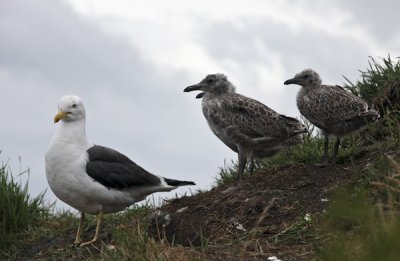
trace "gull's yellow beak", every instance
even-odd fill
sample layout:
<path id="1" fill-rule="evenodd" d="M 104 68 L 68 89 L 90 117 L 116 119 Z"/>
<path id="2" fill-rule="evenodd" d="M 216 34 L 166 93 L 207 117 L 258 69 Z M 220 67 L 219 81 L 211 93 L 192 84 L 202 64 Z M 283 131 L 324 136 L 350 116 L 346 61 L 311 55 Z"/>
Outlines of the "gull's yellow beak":
<path id="1" fill-rule="evenodd" d="M 64 118 L 70 113 L 68 112 L 60 111 L 55 115 L 54 119 L 54 123 L 56 123 L 63 119 Z"/>

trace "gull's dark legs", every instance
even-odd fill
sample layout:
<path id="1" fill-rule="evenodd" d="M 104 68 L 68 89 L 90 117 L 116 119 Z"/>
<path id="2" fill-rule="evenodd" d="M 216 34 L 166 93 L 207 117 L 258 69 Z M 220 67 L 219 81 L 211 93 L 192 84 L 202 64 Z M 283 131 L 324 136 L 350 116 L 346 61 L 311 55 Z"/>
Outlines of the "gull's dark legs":
<path id="1" fill-rule="evenodd" d="M 328 155 L 329 138 L 328 134 L 325 134 L 324 137 L 324 153 L 323 158 L 321 163 L 316 164 L 316 166 L 323 167 L 327 166 L 329 164 Z"/>
<path id="2" fill-rule="evenodd" d="M 323 163 L 322 161 L 323 165 L 327 165 L 329 161 L 328 158 L 328 151 L 329 141 L 329 137 L 326 133 L 325 138 L 324 144 L 324 148 Z"/>
<path id="3" fill-rule="evenodd" d="M 334 147 L 333 154 L 332 164 L 336 164 L 336 161 L 338 150 L 340 143 L 340 139 L 341 138 L 337 137 Z"/>
<path id="4" fill-rule="evenodd" d="M 251 153 L 251 155 L 249 159 L 249 173 L 251 176 L 254 172 L 254 170 L 255 166 L 253 153 Z"/>
<path id="5" fill-rule="evenodd" d="M 243 177 L 244 171 L 246 164 L 246 156 L 244 152 L 239 147 L 238 158 L 238 174 L 237 172 L 238 178 L 238 184 L 240 185 L 241 182 Z"/>

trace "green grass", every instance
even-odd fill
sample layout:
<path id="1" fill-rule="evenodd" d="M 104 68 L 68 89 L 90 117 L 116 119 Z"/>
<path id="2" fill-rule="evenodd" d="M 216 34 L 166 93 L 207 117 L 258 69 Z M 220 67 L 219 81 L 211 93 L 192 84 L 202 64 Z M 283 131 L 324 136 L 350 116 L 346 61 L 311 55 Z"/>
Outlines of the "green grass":
<path id="1" fill-rule="evenodd" d="M 234 184 L 237 180 L 237 176 L 238 166 L 237 161 L 232 160 L 230 164 L 224 164 L 224 167 L 220 167 L 217 176 L 215 180 L 216 184 L 217 187 L 226 185 L 227 186 Z M 246 169 L 244 175 L 246 176 L 248 175 L 248 171 Z M 255 169 L 259 169 L 259 167 L 255 165 Z"/>
<path id="2" fill-rule="evenodd" d="M 275 235 L 274 236 L 274 243 L 277 244 L 281 243 L 288 244 L 295 244 L 304 242 L 315 236 L 314 230 L 316 225 L 315 219 L 311 214 L 306 214 L 300 218 L 293 224 L 286 229 Z"/>
<path id="3" fill-rule="evenodd" d="M 319 234 L 325 239 L 315 244 L 319 260 L 398 260 L 400 253 L 398 245 L 400 238 L 400 166 L 399 162 L 400 158 L 398 151 L 400 147 L 400 116 L 399 112 L 400 98 L 400 60 L 394 61 L 389 57 L 381 59 L 381 64 L 372 58 L 366 71 L 361 71 L 361 78 L 355 85 L 349 81 L 346 87 L 378 109 L 382 117 L 378 123 L 368 127 L 367 131 L 358 135 L 362 143 L 360 149 L 366 151 L 370 157 L 377 159 L 374 164 L 368 165 L 367 174 L 354 173 L 356 183 L 337 189 L 332 199 L 328 211 L 320 217 Z"/>
<path id="4" fill-rule="evenodd" d="M 361 70 L 361 79 L 354 84 L 345 77 L 347 83 L 345 87 L 357 95 L 361 97 L 380 111 L 381 115 L 383 115 L 391 111 L 399 109 L 400 101 L 400 59 L 396 58 L 394 61 L 389 54 L 387 58 L 381 58 L 380 62 L 370 56 L 369 66 L 365 71 Z"/>
<path id="5" fill-rule="evenodd" d="M 68 211 L 64 211 L 51 214 L 46 218 L 41 220 L 40 225 L 31 229 L 29 233 L 23 234 L 23 238 L 19 238 L 20 243 L 16 245 L 11 245 L 11 249 L 0 256 L 0 260 L 19 260 L 23 259 L 54 260 L 78 259 L 87 260 L 199 260 L 200 254 L 193 249 L 190 249 L 179 246 L 175 246 L 163 239 L 163 235 L 162 228 L 160 228 L 160 238 L 156 239 L 149 236 L 148 230 L 149 226 L 149 214 L 152 209 L 148 206 L 138 206 L 134 205 L 124 211 L 112 214 L 105 215 L 101 233 L 101 240 L 93 246 L 80 247 L 73 244 L 75 235 L 79 222 L 78 216 Z M 96 221 L 95 216 L 87 215 L 83 235 L 83 240 L 89 240 L 93 237 L 95 228 Z"/>
<path id="6" fill-rule="evenodd" d="M 44 203 L 44 192 L 35 197 L 31 197 L 28 192 L 28 181 L 24 183 L 18 182 L 7 166 L 3 165 L 0 170 L 0 260 L 19 260 L 23 257 L 46 260 L 62 260 L 70 258 L 77 258 L 97 260 L 197 260 L 197 255 L 182 247 L 172 245 L 163 239 L 162 228 L 160 228 L 160 240 L 152 239 L 148 233 L 149 222 L 148 217 L 153 208 L 147 204 L 139 206 L 135 205 L 122 212 L 106 215 L 102 230 L 103 240 L 106 233 L 108 239 L 98 247 L 76 247 L 73 243 L 74 238 L 79 222 L 78 216 L 69 211 L 53 212 L 53 207 Z M 94 234 L 94 229 L 96 221 L 94 216 L 87 215 L 84 231 L 84 239 L 89 240 Z M 29 175 L 28 170 L 18 175 Z M 113 249 L 113 245 L 118 246 Z"/>
<path id="7" fill-rule="evenodd" d="M 118 222 L 118 226 L 114 227 L 112 234 L 114 239 L 118 242 L 119 246 L 118 251 L 114 252 L 110 257 L 115 260 L 127 259 L 134 260 L 143 260 L 150 259 L 149 256 L 151 254 L 149 250 L 149 244 L 151 240 L 147 232 L 149 226 L 148 215 L 151 209 L 145 206 L 141 207 L 134 206 L 129 209 L 121 213 L 117 213 L 109 216 L 107 221 L 106 219 L 106 224 L 114 224 Z"/>
<path id="8" fill-rule="evenodd" d="M 7 165 L 2 165 L 0 168 L 0 247 L 0 254 L 8 252 L 14 247 L 19 245 L 23 236 L 29 233 L 30 230 L 39 225 L 41 221 L 49 215 L 51 207 L 44 204 L 44 192 L 35 197 L 31 197 L 28 192 L 28 182 L 21 184 L 21 182 L 16 181 Z M 29 175 L 29 170 L 18 175 Z"/>
<path id="9" fill-rule="evenodd" d="M 397 260 L 400 253 L 398 245 L 400 238 L 400 191 L 399 186 L 400 166 L 396 161 L 390 160 L 385 156 L 382 156 L 377 165 L 371 167 L 370 171 L 371 177 L 359 177 L 362 182 L 338 189 L 335 194 L 331 199 L 332 203 L 326 213 L 321 216 L 320 221 L 320 229 L 319 234 L 326 239 L 323 243 L 319 242 L 316 247 L 319 260 Z"/>
<path id="10" fill-rule="evenodd" d="M 148 218 L 150 213 L 154 208 L 146 205 L 144 206 L 135 206 L 135 205 L 125 211 L 109 215 L 105 222 L 108 224 L 108 230 L 112 231 L 113 242 L 118 246 L 115 251 L 111 251 L 103 252 L 102 257 L 107 260 L 196 260 L 196 256 L 186 249 L 179 246 L 174 246 L 164 239 L 162 226 L 159 229 L 159 241 L 149 236 L 148 231 L 150 223 Z"/>

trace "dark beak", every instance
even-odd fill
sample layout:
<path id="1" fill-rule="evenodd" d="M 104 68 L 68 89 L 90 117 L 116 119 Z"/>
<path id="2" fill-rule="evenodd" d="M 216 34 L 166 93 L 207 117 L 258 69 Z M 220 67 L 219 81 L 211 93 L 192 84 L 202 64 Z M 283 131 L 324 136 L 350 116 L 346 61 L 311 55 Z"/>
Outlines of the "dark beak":
<path id="1" fill-rule="evenodd" d="M 205 92 L 202 92 L 196 95 L 196 99 L 201 99 L 205 94 Z"/>
<path id="2" fill-rule="evenodd" d="M 298 82 L 296 78 L 291 78 L 293 79 L 289 79 L 284 82 L 284 85 L 297 84 Z"/>
<path id="3" fill-rule="evenodd" d="M 184 92 L 189 92 L 198 90 L 202 90 L 202 88 L 203 86 L 199 84 L 197 84 L 189 86 L 184 89 Z"/>

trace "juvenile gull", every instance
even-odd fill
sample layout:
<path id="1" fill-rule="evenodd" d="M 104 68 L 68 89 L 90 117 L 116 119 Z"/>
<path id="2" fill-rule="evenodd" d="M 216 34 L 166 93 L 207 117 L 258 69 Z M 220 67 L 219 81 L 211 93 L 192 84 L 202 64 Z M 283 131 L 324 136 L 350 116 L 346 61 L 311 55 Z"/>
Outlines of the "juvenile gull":
<path id="1" fill-rule="evenodd" d="M 284 82 L 285 85 L 293 84 L 297 84 L 302 87 L 298 93 L 297 98 L 297 106 L 301 114 L 321 130 L 325 137 L 324 148 L 324 153 L 322 165 L 328 165 L 328 155 L 329 135 L 336 136 L 336 142 L 334 147 L 332 163 L 335 164 L 339 145 L 340 145 L 340 138 L 351 133 L 362 129 L 366 127 L 368 123 L 374 122 L 380 117 L 378 112 L 370 108 L 366 102 L 357 96 L 337 85 L 333 86 L 323 85 L 318 73 L 310 69 L 307 69 L 295 75 L 295 77 Z"/>
<path id="2" fill-rule="evenodd" d="M 97 223 L 95 235 L 92 240 L 81 244 L 84 245 L 95 242 L 98 238 L 103 218 L 103 214 L 116 212 L 120 211 L 133 204 L 144 199 L 149 194 L 162 191 L 169 191 L 183 185 L 196 185 L 192 182 L 169 179 L 154 175 L 146 171 L 124 155 L 112 149 L 90 143 L 87 139 L 85 129 L 85 109 L 82 100 L 76 96 L 65 96 L 60 99 L 58 106 L 58 111 L 54 119 L 55 124 L 61 120 L 61 125 L 56 132 L 51 141 L 45 156 L 46 174 L 50 188 L 59 199 L 81 212 L 80 222 L 74 243 L 79 244 L 81 243 L 81 234 L 85 217 L 85 213 L 97 215 Z"/>
<path id="3" fill-rule="evenodd" d="M 202 98 L 202 111 L 213 133 L 226 145 L 231 149 L 238 153 L 238 181 L 241 182 L 247 160 L 250 162 L 250 173 L 252 173 L 254 168 L 254 158 L 263 158 L 272 156 L 284 148 L 299 143 L 301 140 L 300 134 L 306 132 L 305 127 L 296 119 L 279 114 L 267 106 L 255 100 L 236 93 L 233 84 L 229 82 L 226 76 L 222 74 L 210 74 L 199 83 L 185 88 L 183 92 L 188 92 L 198 90 L 202 91 L 195 98 Z"/>

